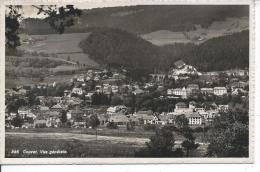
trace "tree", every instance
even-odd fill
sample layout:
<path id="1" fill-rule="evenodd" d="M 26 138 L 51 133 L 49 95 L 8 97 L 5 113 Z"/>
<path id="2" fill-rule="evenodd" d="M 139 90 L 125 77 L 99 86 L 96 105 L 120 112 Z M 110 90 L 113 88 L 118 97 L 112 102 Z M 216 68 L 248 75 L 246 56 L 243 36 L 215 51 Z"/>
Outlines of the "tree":
<path id="1" fill-rule="evenodd" d="M 23 119 L 18 115 L 17 115 L 12 119 L 11 124 L 15 127 L 21 127 L 23 123 Z"/>
<path id="2" fill-rule="evenodd" d="M 186 119 L 185 115 L 178 115 L 175 120 L 175 124 L 177 128 L 183 130 L 183 129 L 188 127 L 189 122 L 187 118 Z"/>
<path id="3" fill-rule="evenodd" d="M 113 97 L 112 95 L 111 101 L 111 105 L 118 105 L 122 104 L 123 101 L 122 100 L 119 96 L 114 95 Z"/>
<path id="4" fill-rule="evenodd" d="M 100 123 L 99 119 L 98 119 L 97 115 L 91 115 L 87 120 L 86 122 L 87 126 L 88 126 L 94 129 L 97 128 Z"/>
<path id="5" fill-rule="evenodd" d="M 183 134 L 185 138 L 185 140 L 181 143 L 183 144 L 181 144 L 184 149 L 186 153 L 186 157 L 189 157 L 191 151 L 197 149 L 199 146 L 200 145 L 195 143 L 195 138 L 192 133 L 192 130 L 190 128 L 186 128 Z"/>
<path id="6" fill-rule="evenodd" d="M 208 139 L 210 143 L 208 147 L 207 154 L 208 156 L 213 157 L 248 157 L 249 153 L 249 146 L 248 148 L 249 142 L 249 134 L 248 125 L 244 124 L 240 122 L 234 122 L 236 123 L 228 124 L 228 127 L 223 127 L 225 126 L 224 122 L 222 125 L 217 125 L 220 127 L 215 127 L 209 131 L 209 137 Z"/>
<path id="7" fill-rule="evenodd" d="M 150 137 L 150 141 L 147 143 L 145 144 L 148 146 L 144 149 L 143 149 L 138 152 L 136 152 L 136 156 L 141 157 L 179 157 L 183 156 L 183 153 L 181 149 L 178 149 L 174 150 L 175 140 L 172 131 L 165 127 L 164 127 L 160 129 L 157 129 L 155 135 Z"/>
<path id="8" fill-rule="evenodd" d="M 112 129 L 118 129 L 118 127 L 116 123 L 112 121 L 107 124 L 107 128 Z"/>
<path id="9" fill-rule="evenodd" d="M 129 121 L 131 122 L 128 122 L 126 126 L 127 128 L 127 130 L 134 130 L 135 129 L 135 125 L 133 121 Z"/>
<path id="10" fill-rule="evenodd" d="M 21 18 L 21 14 L 19 14 L 19 12 L 21 8 L 21 6 L 15 6 L 9 5 L 11 6 L 8 6 L 9 11 L 8 16 L 7 14 L 5 18 L 6 28 L 5 32 L 6 42 L 6 48 L 9 49 L 13 49 L 20 45 L 20 39 L 18 35 L 19 25 L 20 27 L 19 21 L 17 21 Z"/>
<path id="11" fill-rule="evenodd" d="M 63 125 L 67 122 L 67 113 L 64 109 L 63 111 L 62 109 L 60 119 Z"/>
<path id="12" fill-rule="evenodd" d="M 39 6 L 33 5 L 34 8 L 38 9 L 38 13 L 36 14 L 42 14 L 46 15 L 46 16 L 45 20 L 50 24 L 51 28 L 52 28 L 60 34 L 64 33 L 66 27 L 69 27 L 74 25 L 74 21 L 76 17 L 80 16 L 82 12 L 78 9 L 73 6 L 74 5 L 69 5 L 57 7 L 56 5 L 41 5 Z M 13 49 L 13 50 L 18 46 L 20 45 L 20 39 L 18 35 L 19 27 L 20 27 L 19 20 L 21 19 L 22 15 L 22 6 L 20 5 L 9 5 L 8 8 L 8 12 L 5 17 L 6 25 L 5 35 L 6 37 L 6 48 L 9 49 Z"/>

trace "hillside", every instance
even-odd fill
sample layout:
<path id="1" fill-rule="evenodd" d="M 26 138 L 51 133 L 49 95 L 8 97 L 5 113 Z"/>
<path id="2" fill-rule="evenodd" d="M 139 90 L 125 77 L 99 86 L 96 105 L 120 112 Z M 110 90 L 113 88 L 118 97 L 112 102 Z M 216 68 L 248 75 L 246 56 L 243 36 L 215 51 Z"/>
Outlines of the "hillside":
<path id="1" fill-rule="evenodd" d="M 123 66 L 128 68 L 145 69 L 151 69 L 157 64 L 158 56 L 160 55 L 159 48 L 137 36 L 128 32 L 117 29 L 100 28 L 94 31 L 90 34 L 88 38 L 80 42 L 79 47 L 81 47 L 83 51 L 88 54 L 90 58 L 102 64 L 110 66 Z"/>
<path id="2" fill-rule="evenodd" d="M 27 54 L 29 54 L 41 56 L 47 56 L 66 60 L 70 59 L 71 62 L 74 63 L 78 62 L 85 65 L 94 67 L 99 65 L 97 63 L 89 58 L 87 54 L 83 53 L 81 48 L 78 46 L 81 40 L 82 40 L 88 37 L 89 33 L 66 33 L 64 34 L 60 34 L 38 35 L 24 35 L 26 34 L 20 35 L 20 37 L 22 42 L 21 46 L 17 47 L 18 49 Z"/>
<path id="3" fill-rule="evenodd" d="M 242 17 L 240 18 L 226 18 L 225 20 L 221 21 L 214 21 L 206 28 L 204 28 L 199 25 L 195 25 L 195 28 L 192 30 L 179 32 L 175 32 L 167 30 L 160 30 L 153 32 L 141 35 L 142 38 L 156 45 L 162 46 L 164 45 L 178 43 L 189 43 L 200 44 L 210 39 L 226 35 L 230 35 L 234 33 L 240 32 L 245 30 L 249 30 L 249 21 L 248 17 Z"/>
<path id="4" fill-rule="evenodd" d="M 196 25 L 206 28 L 216 21 L 224 21 L 228 18 L 235 18 L 248 17 L 249 13 L 249 9 L 248 6 L 234 6 L 230 5 L 226 6 L 216 5 L 212 6 L 208 5 L 202 5 L 198 6 L 194 5 L 155 5 L 157 6 L 149 5 L 137 6 L 113 7 L 84 10 L 82 15 L 73 27 L 66 30 L 67 33 L 80 32 L 85 32 L 97 27 L 109 27 L 122 29 L 139 35 L 154 32 L 161 30 L 168 30 L 174 32 L 190 31 L 196 29 Z M 49 34 L 54 32 L 44 20 L 38 19 L 24 19 L 21 24 L 22 32 L 30 34 Z"/>
<path id="5" fill-rule="evenodd" d="M 213 38 L 199 45 L 191 44 L 181 44 L 167 45 L 162 47 L 163 51 L 168 55 L 167 59 L 181 59 L 190 64 L 194 66 L 200 71 L 212 71 L 217 70 L 217 71 L 230 69 L 235 68 L 249 68 L 249 31 L 247 30 L 241 32 L 230 35 L 223 36 L 221 37 Z"/>
<path id="6" fill-rule="evenodd" d="M 189 64 L 192 65 L 201 71 L 224 70 L 234 68 L 244 68 L 248 67 L 249 61 L 249 32 L 245 31 L 229 35 L 211 39 L 199 45 L 193 44 L 177 44 L 160 47 L 154 45 L 147 41 L 146 41 L 135 35 L 118 29 L 114 29 L 102 28 L 104 29 L 99 29 L 91 33 L 88 38 L 80 42 L 80 46 L 83 50 L 83 52 L 88 53 L 89 57 L 95 61 L 102 64 L 106 64 L 110 66 L 123 66 L 132 69 L 143 69 L 150 72 L 156 70 L 167 71 L 177 59 L 182 59 Z"/>

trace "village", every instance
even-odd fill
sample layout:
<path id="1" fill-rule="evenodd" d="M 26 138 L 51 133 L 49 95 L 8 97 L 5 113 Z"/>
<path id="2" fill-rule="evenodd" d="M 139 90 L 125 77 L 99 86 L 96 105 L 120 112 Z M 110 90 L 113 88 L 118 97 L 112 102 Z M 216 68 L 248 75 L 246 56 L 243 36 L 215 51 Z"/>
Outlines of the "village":
<path id="1" fill-rule="evenodd" d="M 248 98 L 249 87 L 248 79 L 249 74 L 247 69 L 243 70 L 239 69 L 224 71 L 200 72 L 193 67 L 180 60 L 174 63 L 174 67 L 166 73 L 154 73 L 149 75 L 148 79 L 141 81 L 134 81 L 129 79 L 125 69 L 115 70 L 103 69 L 105 70 L 90 70 L 77 74 L 66 83 L 40 83 L 36 85 L 22 85 L 12 89 L 5 89 L 6 95 L 5 125 L 6 129 L 51 128 L 90 128 L 103 127 L 107 130 L 120 127 L 129 130 L 134 130 L 135 127 L 150 128 L 146 126 L 164 126 L 168 125 L 175 126 L 177 117 L 181 115 L 188 119 L 188 123 L 191 128 L 201 128 L 210 127 L 215 117 L 228 112 L 230 107 L 236 101 L 240 103 Z"/>

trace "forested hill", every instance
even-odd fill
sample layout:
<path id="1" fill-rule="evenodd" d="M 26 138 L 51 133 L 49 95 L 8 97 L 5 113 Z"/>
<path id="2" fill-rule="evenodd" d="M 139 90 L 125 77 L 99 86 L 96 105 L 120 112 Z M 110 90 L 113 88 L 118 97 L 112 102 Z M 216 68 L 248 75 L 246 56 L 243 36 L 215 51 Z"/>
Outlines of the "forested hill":
<path id="1" fill-rule="evenodd" d="M 139 69 L 143 68 L 148 70 L 153 68 L 157 63 L 156 61 L 159 60 L 160 55 L 159 48 L 151 43 L 135 35 L 128 32 L 117 29 L 105 28 L 99 28 L 92 32 L 86 40 L 81 41 L 79 45 L 83 50 L 86 53 L 93 59 L 99 63 L 106 65 L 115 66 L 124 66 L 130 68 L 139 68 Z"/>
<path id="2" fill-rule="evenodd" d="M 249 31 L 247 30 L 241 32 L 216 38 L 211 39 L 199 45 L 189 44 L 177 44 L 165 46 L 163 47 L 164 51 L 168 54 L 171 59 L 172 56 L 172 59 L 177 58 L 182 59 L 186 62 L 194 66 L 201 71 L 215 71 L 224 70 L 236 68 L 249 68 Z"/>
<path id="3" fill-rule="evenodd" d="M 200 25 L 205 28 L 215 21 L 223 21 L 227 18 L 234 17 L 248 17 L 249 13 L 249 9 L 248 6 L 242 5 L 241 6 L 223 5 L 185 5 L 143 5 L 141 6 L 136 6 L 114 7 L 102 8 L 83 10 L 83 13 L 74 26 L 66 30 L 66 32 L 84 32 L 96 27 L 107 27 L 118 28 L 136 34 L 141 34 L 153 32 L 159 30 L 166 30 L 180 32 L 194 29 L 195 25 Z M 23 32 L 30 34 L 47 34 L 54 33 L 46 22 L 40 19 L 24 19 L 21 24 Z"/>
<path id="4" fill-rule="evenodd" d="M 133 34 L 118 29 L 102 28 L 103 29 L 98 29 L 92 32 L 88 38 L 82 41 L 79 46 L 82 48 L 85 53 L 89 54 L 90 58 L 102 64 L 107 64 L 113 66 L 124 66 L 129 68 L 144 69 L 150 72 L 156 69 L 163 71 L 167 71 L 173 64 L 176 60 L 181 59 L 197 68 L 198 70 L 202 71 L 223 70 L 235 68 L 244 68 L 248 67 L 249 61 L 249 32 L 245 31 L 209 40 L 199 45 L 189 44 L 177 44 L 160 47 L 154 45 Z"/>

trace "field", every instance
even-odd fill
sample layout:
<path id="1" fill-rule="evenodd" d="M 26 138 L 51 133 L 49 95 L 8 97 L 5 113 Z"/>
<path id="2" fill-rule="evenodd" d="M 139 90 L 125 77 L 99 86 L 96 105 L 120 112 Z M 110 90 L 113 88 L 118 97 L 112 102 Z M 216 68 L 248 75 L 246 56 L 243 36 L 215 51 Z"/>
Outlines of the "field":
<path id="1" fill-rule="evenodd" d="M 81 48 L 78 47 L 80 41 L 86 38 L 87 38 L 90 33 L 66 33 L 62 34 L 58 34 L 40 35 L 21 35 L 22 45 L 18 47 L 18 49 L 27 53 L 39 53 L 37 54 L 45 53 L 51 56 L 54 55 L 58 58 L 65 60 L 71 59 L 69 61 L 75 62 L 79 62 L 80 64 L 84 64 L 92 66 L 98 66 L 98 64 L 94 61 L 88 57 L 88 55 L 83 53 L 81 49 Z"/>
<path id="2" fill-rule="evenodd" d="M 12 60 L 6 60 L 6 71 L 10 71 L 8 72 L 15 77 L 9 76 L 6 77 L 6 87 L 9 88 L 14 87 L 18 85 L 33 85 L 42 82 L 53 84 L 51 83 L 55 82 L 57 83 L 62 82 L 67 82 L 75 75 L 70 71 L 75 71 L 82 70 L 83 64 L 85 68 L 96 68 L 100 66 L 93 60 L 89 58 L 87 54 L 83 53 L 81 49 L 78 46 L 79 42 L 85 38 L 90 34 L 88 33 L 73 33 L 71 34 L 61 34 L 39 35 L 20 35 L 23 44 L 17 48 L 22 51 L 22 57 L 14 56 L 10 57 L 6 57 Z M 52 61 L 60 62 L 60 64 L 53 68 L 36 68 L 24 66 L 27 59 L 37 59 L 41 60 L 48 59 Z M 18 65 L 14 66 L 11 62 L 15 61 L 24 61 Z M 37 79 L 31 75 L 38 73 Z M 60 74 L 56 76 L 56 72 L 60 72 Z M 43 78 L 40 82 L 39 78 Z M 76 65 L 77 63 L 82 66 Z M 43 72 L 44 69 L 47 72 Z"/>
<path id="3" fill-rule="evenodd" d="M 127 139 L 118 137 L 118 138 L 112 137 L 98 136 L 97 141 L 95 135 L 71 134 L 64 134 L 66 133 L 58 134 L 54 133 L 48 134 L 28 133 L 26 134 L 6 135 L 6 157 L 27 157 L 25 158 L 34 157 L 133 157 L 135 151 L 144 146 L 147 139 Z M 58 154 L 40 154 L 39 150 L 44 150 L 49 152 L 53 150 L 58 150 L 63 151 L 66 153 Z M 37 150 L 37 154 L 27 154 L 23 152 L 24 150 L 33 151 Z M 19 150 L 21 154 L 12 154 L 11 151 L 15 149 Z"/>
<path id="4" fill-rule="evenodd" d="M 136 128 L 135 131 L 128 131 L 124 128 L 115 129 L 111 129 L 99 128 L 96 136 L 96 130 L 92 129 L 88 129 L 54 128 L 39 128 L 37 129 L 24 129 L 6 130 L 6 156 L 9 157 L 134 157 L 136 151 L 146 146 L 146 142 L 150 142 L 149 141 L 150 136 L 154 135 L 154 131 L 144 131 L 140 128 Z M 207 148 L 207 144 L 203 144 L 201 141 L 202 137 L 202 133 L 193 133 L 198 138 L 196 142 L 200 143 L 200 147 L 193 154 L 193 156 L 203 156 Z M 68 153 L 62 154 L 43 154 L 45 155 L 39 153 L 40 150 L 45 150 L 49 151 L 54 150 L 64 150 Z M 183 137 L 174 132 L 176 147 L 179 146 L 183 139 Z M 37 154 L 29 155 L 25 153 L 20 153 L 24 150 L 37 150 Z M 10 152 L 16 149 L 19 150 L 20 154 L 14 154 Z"/>
<path id="5" fill-rule="evenodd" d="M 212 38 L 226 35 L 238 32 L 240 32 L 249 28 L 248 18 L 247 17 L 244 17 L 240 18 L 228 18 L 224 21 L 216 21 L 211 24 L 208 28 L 203 28 L 199 25 L 197 25 L 194 29 L 194 30 L 179 32 L 175 32 L 167 30 L 159 30 L 149 33 L 141 35 L 142 38 L 156 45 L 160 46 L 168 44 L 179 43 L 192 43 L 199 44 L 204 42 Z"/>

